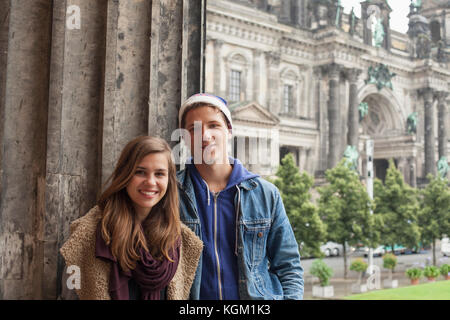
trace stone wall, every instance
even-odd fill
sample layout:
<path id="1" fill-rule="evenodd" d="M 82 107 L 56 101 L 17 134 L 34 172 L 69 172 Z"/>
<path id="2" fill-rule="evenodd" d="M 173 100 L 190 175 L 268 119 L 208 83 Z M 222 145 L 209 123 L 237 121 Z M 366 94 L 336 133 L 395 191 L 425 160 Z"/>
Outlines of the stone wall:
<path id="1" fill-rule="evenodd" d="M 58 250 L 68 236 L 70 222 L 86 213 L 95 203 L 99 189 L 111 172 L 121 150 L 125 143 L 135 136 L 147 134 L 160 136 L 168 140 L 177 123 L 177 113 L 181 100 L 193 93 L 203 90 L 203 66 L 204 20 L 205 1 L 152 0 L 130 1 L 126 0 L 66 1 L 36 0 L 0 1 L 0 299 L 55 299 L 60 291 L 62 260 Z"/>

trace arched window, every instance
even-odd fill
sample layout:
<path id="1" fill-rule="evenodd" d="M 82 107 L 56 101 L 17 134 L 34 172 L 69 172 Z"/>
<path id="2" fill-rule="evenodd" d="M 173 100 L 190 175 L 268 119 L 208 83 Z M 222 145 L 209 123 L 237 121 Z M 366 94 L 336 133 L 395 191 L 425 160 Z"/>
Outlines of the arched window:
<path id="1" fill-rule="evenodd" d="M 301 78 L 295 71 L 290 68 L 285 68 L 282 72 L 280 76 L 281 82 L 281 86 L 280 90 L 281 94 L 281 105 L 278 112 L 282 115 L 291 116 L 295 117 L 300 115 L 300 112 L 298 104 L 300 100 Z"/>
<path id="2" fill-rule="evenodd" d="M 248 63 L 246 58 L 242 54 L 238 53 L 235 53 L 228 56 L 226 63 L 227 75 L 227 97 L 230 102 L 235 102 L 244 101 L 246 98 L 246 79 L 248 71 Z"/>

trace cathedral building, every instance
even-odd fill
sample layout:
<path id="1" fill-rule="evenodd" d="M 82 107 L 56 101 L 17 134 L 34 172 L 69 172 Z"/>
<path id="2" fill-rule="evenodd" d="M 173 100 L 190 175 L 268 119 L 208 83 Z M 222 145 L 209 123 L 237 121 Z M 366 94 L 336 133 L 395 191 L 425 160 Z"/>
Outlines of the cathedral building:
<path id="1" fill-rule="evenodd" d="M 205 90 L 224 97 L 229 104 L 234 122 L 232 147 L 235 154 L 252 170 L 264 176 L 274 175 L 283 155 L 293 153 L 298 168 L 321 179 L 327 169 L 335 166 L 349 149 L 357 152 L 358 170 L 363 177 L 366 173 L 366 141 L 374 140 L 374 171 L 376 177 L 384 180 L 389 159 L 393 159 L 407 182 L 413 186 L 422 185 L 428 173 L 438 174 L 446 171 L 448 147 L 448 117 L 447 108 L 450 74 L 447 61 L 450 43 L 450 1 L 412 1 L 408 12 L 409 28 L 406 34 L 390 29 L 390 14 L 392 10 L 386 0 L 361 1 L 361 16 L 357 17 L 354 12 L 344 13 L 340 0 L 207 0 L 207 38 L 205 52 Z"/>

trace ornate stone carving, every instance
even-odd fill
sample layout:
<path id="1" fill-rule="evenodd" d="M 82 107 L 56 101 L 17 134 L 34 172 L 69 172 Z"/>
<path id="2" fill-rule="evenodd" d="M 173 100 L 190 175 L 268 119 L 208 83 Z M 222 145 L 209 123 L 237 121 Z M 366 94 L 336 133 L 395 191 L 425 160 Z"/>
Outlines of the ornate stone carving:
<path id="1" fill-rule="evenodd" d="M 379 65 L 375 67 L 371 66 L 369 67 L 368 72 L 368 76 L 369 78 L 365 81 L 367 85 L 368 84 L 374 84 L 376 85 L 379 92 L 382 88 L 386 87 L 392 90 L 393 88 L 392 84 L 391 79 L 396 76 L 396 73 L 391 73 L 386 65 L 382 64 L 379 64 Z"/>

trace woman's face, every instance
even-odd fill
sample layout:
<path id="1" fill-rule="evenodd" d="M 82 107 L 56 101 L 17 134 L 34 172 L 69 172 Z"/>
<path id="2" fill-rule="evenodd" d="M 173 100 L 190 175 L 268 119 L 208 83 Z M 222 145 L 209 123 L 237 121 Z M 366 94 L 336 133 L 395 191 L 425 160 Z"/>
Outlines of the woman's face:
<path id="1" fill-rule="evenodd" d="M 137 167 L 133 177 L 126 188 L 128 194 L 132 201 L 141 223 L 146 218 L 150 211 L 164 196 L 167 190 L 168 184 L 169 166 L 166 154 L 160 152 L 150 154 L 144 157 Z"/>

